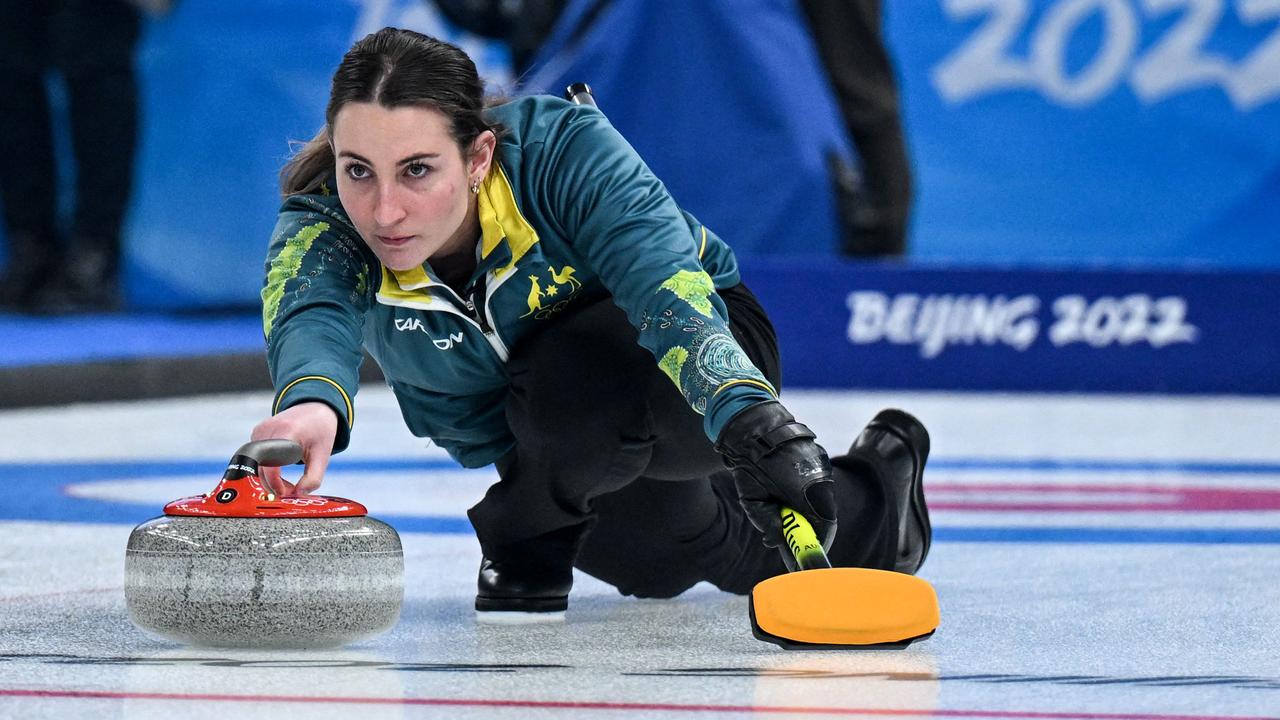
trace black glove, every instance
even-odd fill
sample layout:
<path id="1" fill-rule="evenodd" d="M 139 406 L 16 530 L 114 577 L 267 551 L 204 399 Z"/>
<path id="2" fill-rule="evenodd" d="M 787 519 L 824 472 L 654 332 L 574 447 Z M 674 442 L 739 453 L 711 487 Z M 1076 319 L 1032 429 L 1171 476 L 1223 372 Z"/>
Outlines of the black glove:
<path id="1" fill-rule="evenodd" d="M 800 423 L 777 401 L 768 401 L 750 407 L 734 416 L 723 429 L 715 446 L 733 472 L 741 503 L 752 524 L 763 533 L 765 546 L 776 547 L 787 545 L 782 531 L 781 506 L 787 505 L 809 520 L 826 550 L 834 539 L 837 522 L 832 469 L 827 453 L 814 440 L 815 436 L 806 426 Z"/>

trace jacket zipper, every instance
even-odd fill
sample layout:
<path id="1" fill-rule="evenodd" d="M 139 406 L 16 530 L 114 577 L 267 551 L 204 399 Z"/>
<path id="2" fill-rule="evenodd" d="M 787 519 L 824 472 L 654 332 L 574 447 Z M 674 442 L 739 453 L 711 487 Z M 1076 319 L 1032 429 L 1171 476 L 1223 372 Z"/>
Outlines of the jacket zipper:
<path id="1" fill-rule="evenodd" d="M 485 334 L 489 335 L 492 331 L 481 309 L 477 305 L 474 299 L 478 296 L 483 298 L 486 279 L 484 275 L 481 275 L 472 287 L 469 295 L 464 297 L 460 292 L 458 295 L 473 318 Z"/>
<path id="2" fill-rule="evenodd" d="M 449 288 L 462 303 L 469 313 L 472 320 L 478 325 L 488 342 L 495 350 L 504 363 L 507 359 L 508 354 L 506 347 L 487 320 L 480 304 L 474 301 L 477 296 L 483 298 L 485 292 L 486 278 L 482 276 L 474 287 L 470 296 L 465 297 Z"/>
<path id="3" fill-rule="evenodd" d="M 492 335 L 493 331 L 482 314 L 477 308 L 477 306 L 472 299 L 468 298 L 463 300 L 464 304 L 471 316 L 480 327 L 482 331 L 487 335 Z"/>

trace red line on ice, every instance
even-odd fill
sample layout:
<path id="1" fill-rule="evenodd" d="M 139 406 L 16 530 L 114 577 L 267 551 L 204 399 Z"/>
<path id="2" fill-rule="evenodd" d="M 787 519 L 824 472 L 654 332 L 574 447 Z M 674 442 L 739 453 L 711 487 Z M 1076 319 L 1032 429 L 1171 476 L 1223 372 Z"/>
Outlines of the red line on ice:
<path id="1" fill-rule="evenodd" d="M 999 511 L 1084 512 L 1206 512 L 1280 510 L 1280 490 L 1265 488 L 1238 488 L 1129 485 L 1088 485 L 935 483 L 926 485 L 925 489 L 930 509 Z M 1054 499 L 1069 495 L 1126 496 L 1132 499 L 1080 501 Z M 1043 500 L 1024 499 L 1002 500 L 1009 493 L 1027 494 L 1042 497 Z M 936 499 L 928 498 L 932 491 Z"/>
<path id="2" fill-rule="evenodd" d="M 192 694 L 77 690 L 0 689 L 0 697 L 68 698 L 73 699 L 121 699 L 194 701 L 361 704 L 581 710 L 652 711 L 720 713 L 747 713 L 808 714 L 858 716 L 989 718 L 1044 720 L 1280 720 L 1276 717 L 1111 713 L 1031 712 L 983 710 L 904 709 L 675 704 L 581 701 L 547 701 L 482 699 L 313 696 Z"/>

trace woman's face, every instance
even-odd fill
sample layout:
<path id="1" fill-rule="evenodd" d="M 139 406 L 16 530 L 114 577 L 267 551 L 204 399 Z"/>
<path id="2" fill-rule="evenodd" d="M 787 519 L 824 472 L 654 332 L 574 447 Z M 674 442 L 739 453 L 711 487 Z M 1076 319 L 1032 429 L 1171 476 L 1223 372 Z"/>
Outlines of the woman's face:
<path id="1" fill-rule="evenodd" d="M 483 178 L 492 157 L 493 134 L 486 132 L 476 139 L 471 158 L 467 160 L 450 134 L 448 117 L 436 110 L 418 107 L 386 108 L 374 103 L 348 103 L 337 112 L 332 130 L 340 200 L 361 236 L 383 264 L 394 271 L 415 268 L 434 255 L 445 256 L 473 249 L 478 227 L 473 210 L 471 184 Z"/>

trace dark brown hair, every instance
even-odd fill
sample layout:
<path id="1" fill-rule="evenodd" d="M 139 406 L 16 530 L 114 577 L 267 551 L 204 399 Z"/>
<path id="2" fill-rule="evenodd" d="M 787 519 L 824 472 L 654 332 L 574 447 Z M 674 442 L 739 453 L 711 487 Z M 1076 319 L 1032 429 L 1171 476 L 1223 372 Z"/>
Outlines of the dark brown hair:
<path id="1" fill-rule="evenodd" d="M 386 108 L 413 106 L 436 109 L 450 120 L 450 133 L 466 157 L 475 138 L 486 130 L 500 131 L 483 120 L 484 86 L 470 57 L 455 45 L 409 30 L 387 27 L 358 40 L 346 54 L 333 76 L 330 96 L 325 115 L 325 127 L 290 159 L 280 173 L 281 193 L 285 196 L 315 192 L 336 170 L 331 142 L 334 119 L 341 108 L 350 102 L 374 102 Z"/>

